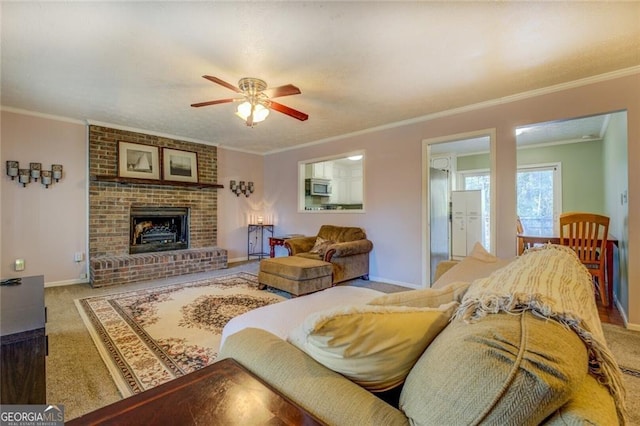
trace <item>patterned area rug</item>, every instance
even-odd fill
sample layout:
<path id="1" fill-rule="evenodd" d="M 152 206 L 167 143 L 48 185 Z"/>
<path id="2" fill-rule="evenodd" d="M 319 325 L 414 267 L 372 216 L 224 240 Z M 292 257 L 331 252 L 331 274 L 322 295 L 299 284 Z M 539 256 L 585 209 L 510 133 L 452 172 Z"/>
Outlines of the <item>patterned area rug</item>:
<path id="1" fill-rule="evenodd" d="M 211 364 L 217 357 L 222 329 L 230 319 L 250 310 L 284 300 L 281 296 L 257 289 L 257 275 L 241 272 L 234 274 L 193 282 L 74 300 L 80 314 L 123 397 L 130 396 Z"/>

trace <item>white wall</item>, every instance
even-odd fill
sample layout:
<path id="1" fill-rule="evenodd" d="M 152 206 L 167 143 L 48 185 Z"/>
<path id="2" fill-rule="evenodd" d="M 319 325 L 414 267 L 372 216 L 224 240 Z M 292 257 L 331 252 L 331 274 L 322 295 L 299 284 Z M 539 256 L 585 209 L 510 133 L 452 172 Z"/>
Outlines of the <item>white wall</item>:
<path id="1" fill-rule="evenodd" d="M 563 87 L 540 95 L 517 98 L 510 102 L 502 101 L 450 115 L 435 117 L 426 121 L 410 123 L 394 128 L 347 136 L 324 143 L 265 156 L 265 199 L 275 207 L 283 232 L 313 234 L 323 223 L 363 226 L 374 245 L 371 260 L 371 277 L 412 286 L 421 285 L 421 268 L 426 256 L 421 247 L 421 237 L 425 231 L 421 226 L 421 172 L 423 165 L 421 143 L 425 139 L 492 128 L 496 128 L 496 179 L 492 186 L 496 193 L 496 254 L 505 258 L 515 255 L 514 228 L 516 217 L 516 159 L 515 128 L 523 125 L 622 110 L 628 110 L 628 162 L 637 161 L 640 156 L 640 73 L 574 87 Z M 296 208 L 297 180 L 297 161 L 334 155 L 359 149 L 365 149 L 365 213 L 298 213 Z M 640 214 L 631 214 L 623 232 L 628 234 L 628 304 L 622 307 L 629 321 L 640 329 Z M 632 198 L 640 192 L 640 167 L 629 167 L 629 211 L 640 211 L 640 197 Z"/>
<path id="2" fill-rule="evenodd" d="M 1 205 L 1 274 L 3 278 L 38 275 L 44 275 L 46 285 L 67 284 L 85 281 L 87 236 L 87 161 L 86 126 L 79 122 L 66 121 L 2 111 L 2 121 L 0 155 L 3 172 L 0 179 Z M 19 160 L 21 168 L 28 168 L 30 162 L 41 162 L 43 168 L 50 168 L 51 164 L 63 164 L 63 180 L 46 188 L 39 182 L 32 182 L 25 187 L 10 179 L 5 172 L 6 160 Z M 24 259 L 26 267 L 22 273 L 13 270 L 14 259 Z M 84 261 L 74 262 L 75 252 L 84 253 Z"/>
<path id="3" fill-rule="evenodd" d="M 270 212 L 263 203 L 264 186 L 263 179 L 263 157 L 259 155 L 226 149 L 218 147 L 218 183 L 224 185 L 224 189 L 218 189 L 218 246 L 228 251 L 228 261 L 234 261 L 247 260 L 247 227 L 250 215 L 267 217 Z M 238 196 L 229 190 L 229 180 L 241 181 L 241 180 L 254 182 L 255 192 L 248 197 L 242 194 Z"/>
<path id="4" fill-rule="evenodd" d="M 628 142 L 627 129 L 628 125 L 627 114 L 623 113 L 613 114 L 604 139 L 603 148 L 604 178 L 606 191 L 604 195 L 605 207 L 605 214 L 610 217 L 609 233 L 618 238 L 617 258 L 614 252 L 614 257 L 617 261 L 617 266 L 614 270 L 614 282 L 618 284 L 615 289 L 615 293 L 622 306 L 629 306 L 628 288 L 629 278 L 627 274 L 628 268 L 628 235 L 626 231 L 629 215 L 628 202 L 622 198 L 625 194 L 628 198 L 628 173 L 627 160 Z"/>
<path id="5" fill-rule="evenodd" d="M 640 168 L 634 167 L 640 156 L 640 73 L 507 102 L 503 100 L 481 108 L 471 108 L 453 115 L 441 116 L 392 128 L 363 133 L 263 157 L 222 148 L 218 152 L 218 182 L 224 185 L 218 197 L 218 246 L 228 249 L 230 260 L 246 259 L 246 227 L 249 214 L 273 215 L 277 234 L 295 233 L 314 234 L 323 223 L 363 226 L 374 244 L 371 260 L 371 277 L 385 281 L 416 286 L 421 285 L 421 268 L 426 256 L 421 247 L 422 235 L 421 180 L 422 172 L 421 143 L 425 139 L 491 128 L 496 128 L 496 225 L 496 253 L 502 257 L 514 256 L 515 190 L 516 153 L 514 128 L 522 125 L 621 110 L 628 110 L 628 147 L 629 217 L 618 238 L 627 237 L 628 269 L 628 300 L 621 308 L 633 327 L 640 329 L 640 214 L 640 196 Z M 46 282 L 74 282 L 84 271 L 85 265 L 73 262 L 73 253 L 85 250 L 87 221 L 86 204 L 86 139 L 84 125 L 2 111 L 2 162 L 15 159 L 21 162 L 38 161 L 48 165 L 57 161 L 65 166 L 65 176 L 62 182 L 47 190 L 38 183 L 21 189 L 4 174 L 0 181 L 2 250 L 0 254 L 3 277 L 44 274 Z M 365 150 L 365 213 L 297 213 L 297 175 L 298 161 L 335 155 L 357 150 Z M 229 179 L 255 181 L 257 191 L 248 198 L 232 194 L 228 189 Z M 23 275 L 11 271 L 12 260 L 19 257 L 27 259 L 27 269 Z"/>

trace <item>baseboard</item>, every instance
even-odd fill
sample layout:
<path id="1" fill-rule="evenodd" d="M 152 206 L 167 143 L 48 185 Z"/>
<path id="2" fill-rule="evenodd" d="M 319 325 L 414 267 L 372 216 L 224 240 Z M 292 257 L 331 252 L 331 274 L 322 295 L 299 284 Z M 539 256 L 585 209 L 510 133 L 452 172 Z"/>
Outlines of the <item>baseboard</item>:
<path id="1" fill-rule="evenodd" d="M 228 263 L 243 262 L 247 262 L 248 260 L 246 254 L 245 256 L 236 258 L 230 259 L 227 260 Z M 259 260 L 257 259 L 250 259 L 253 260 Z"/>
<path id="2" fill-rule="evenodd" d="M 623 310 L 621 305 L 619 301 L 615 295 L 614 296 L 614 302 L 618 311 L 622 317 L 623 321 L 624 324 L 626 329 L 636 331 L 640 331 L 640 324 L 629 323 L 627 315 L 625 311 Z"/>
<path id="3" fill-rule="evenodd" d="M 635 331 L 639 331 L 640 333 L 640 324 L 626 323 L 626 328 L 629 330 Z"/>
<path id="4" fill-rule="evenodd" d="M 51 282 L 45 282 L 44 286 L 45 288 L 71 285 L 82 284 L 88 284 L 89 282 L 86 278 L 84 279 L 80 279 L 66 280 Z"/>
<path id="5" fill-rule="evenodd" d="M 408 283 L 399 281 L 391 280 L 380 277 L 370 275 L 369 277 L 370 281 L 374 281 L 389 284 L 398 285 L 396 286 L 406 287 L 410 289 L 421 289 L 422 287 L 418 285 L 412 283 Z"/>

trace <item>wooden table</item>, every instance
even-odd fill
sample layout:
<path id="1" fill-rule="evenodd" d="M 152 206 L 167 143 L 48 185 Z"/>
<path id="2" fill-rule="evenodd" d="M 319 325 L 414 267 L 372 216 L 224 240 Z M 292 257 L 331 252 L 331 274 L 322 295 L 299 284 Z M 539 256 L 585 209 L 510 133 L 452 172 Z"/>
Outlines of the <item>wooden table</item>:
<path id="1" fill-rule="evenodd" d="M 277 236 L 269 237 L 270 256 L 271 258 L 275 257 L 275 247 L 278 246 L 284 246 L 285 241 L 288 239 L 295 238 L 304 237 L 304 235 L 300 234 L 289 234 L 291 235 L 283 236 Z"/>
<path id="2" fill-rule="evenodd" d="M 102 408 L 67 422 L 67 426 L 88 425 L 221 425 L 227 426 L 240 425 L 322 425 L 320 421 L 276 391 L 232 359 L 225 359 L 204 368 Z"/>
<path id="3" fill-rule="evenodd" d="M 613 253 L 613 247 L 618 245 L 618 239 L 609 234 L 607 238 L 606 258 L 605 262 L 607 278 L 607 301 L 602 301 L 607 307 L 609 302 L 613 301 L 613 270 L 614 266 Z M 523 242 L 523 249 L 531 248 L 536 245 L 551 243 L 552 244 L 560 244 L 561 242 L 559 236 L 533 236 L 521 234 L 518 234 L 517 237 L 521 238 Z M 519 255 L 523 253 L 518 253 Z"/>

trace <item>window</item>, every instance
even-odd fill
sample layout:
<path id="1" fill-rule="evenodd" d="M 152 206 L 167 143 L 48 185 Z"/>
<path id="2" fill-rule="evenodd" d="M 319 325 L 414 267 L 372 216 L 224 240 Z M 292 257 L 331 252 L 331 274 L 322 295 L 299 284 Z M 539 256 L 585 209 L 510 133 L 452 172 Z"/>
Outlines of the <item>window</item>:
<path id="1" fill-rule="evenodd" d="M 543 165 L 523 166 L 518 167 L 517 178 L 517 213 L 523 225 L 525 234 L 530 235 L 550 236 L 559 234 L 558 223 L 559 213 L 562 209 L 561 202 L 562 197 L 560 163 Z"/>
<path id="2" fill-rule="evenodd" d="M 364 212 L 364 161 L 365 157 L 363 150 L 338 156 L 299 162 L 299 212 L 317 213 L 328 212 L 332 213 L 339 212 Z"/>

